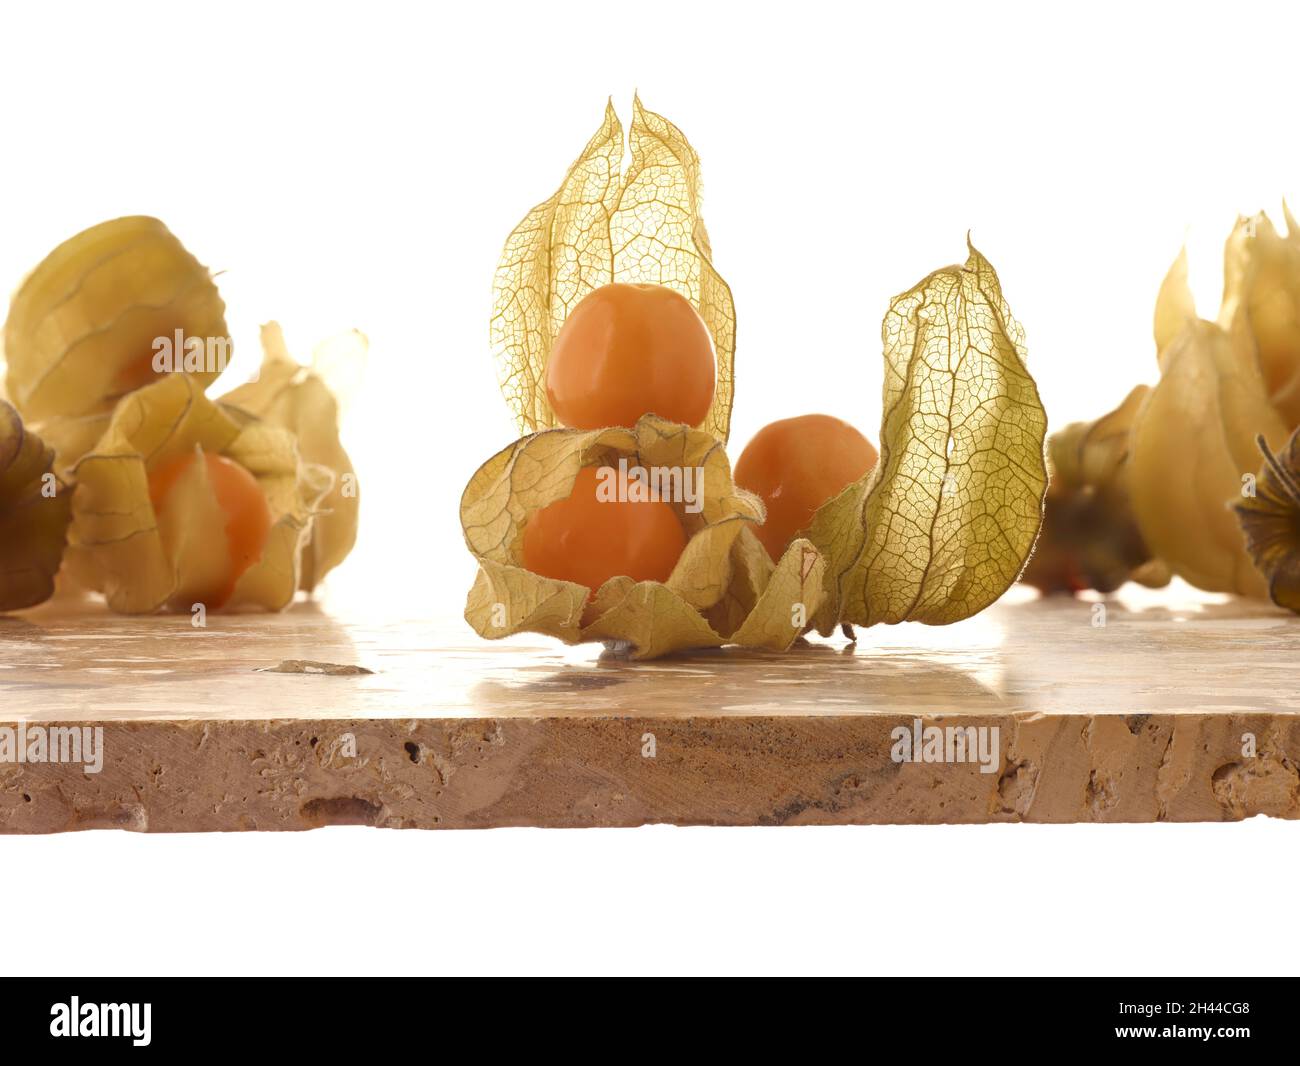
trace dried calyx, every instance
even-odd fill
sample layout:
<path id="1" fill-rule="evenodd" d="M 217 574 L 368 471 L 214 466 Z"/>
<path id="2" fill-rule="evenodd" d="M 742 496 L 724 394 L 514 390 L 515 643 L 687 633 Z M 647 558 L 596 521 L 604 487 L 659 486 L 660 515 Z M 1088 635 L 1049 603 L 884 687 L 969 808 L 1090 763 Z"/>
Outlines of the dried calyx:
<path id="1" fill-rule="evenodd" d="M 303 546 L 299 587 L 309 592 L 349 555 L 356 541 L 360 506 L 359 487 L 352 461 L 340 442 L 339 400 L 324 376 L 329 365 L 346 367 L 348 372 L 363 360 L 369 341 L 356 330 L 317 347 L 311 367 L 302 365 L 289 352 L 280 325 L 273 321 L 261 327 L 264 360 L 256 380 L 239 386 L 221 398 L 221 406 L 229 413 L 240 412 L 289 431 L 295 440 L 302 462 L 326 468 L 333 476 L 332 488 L 318 504 Z"/>
<path id="2" fill-rule="evenodd" d="M 334 483 L 329 469 L 301 461 L 295 437 L 286 429 L 227 408 L 203 395 L 201 384 L 185 374 L 173 374 L 131 394 L 119 404 L 102 439 L 73 469 L 76 482 L 68 563 L 71 573 L 82 586 L 103 593 L 112 609 L 125 613 L 147 613 L 163 608 L 190 610 L 195 590 L 203 586 L 209 561 L 228 553 L 226 521 L 217 517 L 206 485 L 193 495 L 196 504 L 164 517 L 157 482 L 171 461 L 200 453 L 218 457 L 247 473 L 266 499 L 269 526 L 255 560 L 240 570 L 219 603 L 204 601 L 207 607 L 282 609 L 292 600 L 301 576 L 301 551 L 315 509 Z"/>
<path id="3" fill-rule="evenodd" d="M 16 408 L 0 399 L 0 611 L 15 610 L 39 604 L 53 595 L 55 578 L 64 553 L 66 532 L 70 518 L 70 491 L 54 476 L 54 452 L 34 433 L 25 428 Z"/>
<path id="4" fill-rule="evenodd" d="M 1257 438 L 1257 444 L 1264 458 L 1264 465 L 1257 478 L 1253 497 L 1248 495 L 1234 506 L 1250 556 L 1268 583 L 1269 596 L 1276 604 L 1300 613 L 1300 429 L 1292 436 L 1280 455 L 1275 455 L 1262 435 Z"/>
<path id="5" fill-rule="evenodd" d="M 1116 409 L 1090 423 L 1073 423 L 1052 435 L 1047 446 L 1051 476 L 1042 531 L 1021 580 L 1045 593 L 1075 593 L 1089 588 L 1109 593 L 1131 579 L 1155 587 L 1169 582 L 1168 569 L 1151 555 L 1134 515 L 1128 483 L 1131 427 L 1150 390 L 1147 386 L 1136 386 Z"/>

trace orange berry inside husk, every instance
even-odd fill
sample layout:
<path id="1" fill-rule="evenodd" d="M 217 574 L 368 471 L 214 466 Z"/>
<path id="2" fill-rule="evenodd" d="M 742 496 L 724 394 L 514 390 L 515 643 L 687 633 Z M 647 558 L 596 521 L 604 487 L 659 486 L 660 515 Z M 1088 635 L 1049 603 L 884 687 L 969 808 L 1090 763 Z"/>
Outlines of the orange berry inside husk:
<path id="1" fill-rule="evenodd" d="M 625 501 L 606 499 L 597 494 L 601 479 L 595 466 L 580 470 L 570 495 L 539 510 L 528 518 L 523 537 L 523 561 L 526 569 L 546 577 L 577 583 L 595 591 L 612 577 L 626 576 L 638 581 L 667 581 L 686 544 L 686 536 L 673 506 L 663 501 Z"/>
<path id="2" fill-rule="evenodd" d="M 202 554 L 191 554 L 190 561 L 198 560 L 199 566 L 182 567 L 198 582 L 184 589 L 185 597 L 217 610 L 229 600 L 240 577 L 262 557 L 273 522 L 267 497 L 253 475 L 244 467 L 223 456 L 197 450 L 165 460 L 149 473 L 149 495 L 169 556 L 181 551 L 194 552 L 193 543 L 202 542 Z M 183 508 L 193 508 L 197 499 L 203 507 L 212 507 L 220 528 L 215 532 L 208 527 L 185 535 L 186 524 L 204 521 L 197 512 L 181 513 Z"/>
<path id="3" fill-rule="evenodd" d="M 817 508 L 872 470 L 879 459 L 875 447 L 855 428 L 842 420 L 823 414 L 812 414 L 771 422 L 755 435 L 736 462 L 733 474 L 736 485 L 760 496 L 767 510 L 766 521 L 754 531 L 774 561 L 779 559 L 792 540 L 809 526 Z"/>
<path id="4" fill-rule="evenodd" d="M 561 424 L 578 430 L 633 425 L 647 412 L 690 427 L 702 424 L 710 408 L 715 390 L 715 354 L 709 330 L 690 302 L 676 291 L 657 285 L 613 283 L 592 291 L 572 309 L 556 337 L 546 366 L 545 385 L 549 404 Z"/>

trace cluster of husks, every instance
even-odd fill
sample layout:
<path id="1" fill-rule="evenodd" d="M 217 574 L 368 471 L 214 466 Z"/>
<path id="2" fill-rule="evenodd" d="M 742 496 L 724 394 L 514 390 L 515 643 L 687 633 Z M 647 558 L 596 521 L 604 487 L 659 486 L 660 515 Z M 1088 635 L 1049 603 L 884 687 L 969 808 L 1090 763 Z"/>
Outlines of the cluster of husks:
<path id="1" fill-rule="evenodd" d="M 1287 210 L 1287 232 L 1281 235 L 1264 214 L 1239 219 L 1226 243 L 1223 299 L 1217 320 L 1200 319 L 1189 287 L 1186 253 L 1179 255 L 1158 291 L 1154 325 L 1160 378 L 1156 386 L 1136 389 L 1119 409 L 1088 425 L 1068 427 L 1053 439 L 1049 448 L 1058 479 L 1049 495 L 1043 540 L 1024 579 L 1047 591 L 1111 590 L 1128 578 L 1159 584 L 1170 573 L 1203 590 L 1271 598 L 1294 610 L 1297 600 L 1295 575 L 1300 568 L 1300 502 L 1296 449 L 1286 442 L 1300 424 L 1300 230 Z"/>
<path id="2" fill-rule="evenodd" d="M 677 127 L 636 103 L 627 172 L 619 173 L 625 144 L 612 108 L 553 196 L 529 212 L 509 237 L 497 274 L 491 334 L 505 396 L 525 436 L 482 465 L 465 491 L 460 510 L 466 541 L 481 568 L 466 605 L 466 619 L 485 638 L 531 630 L 573 643 L 598 639 L 631 646 L 640 658 L 685 648 L 731 644 L 784 649 L 810 628 L 827 635 L 839 626 L 916 621 L 942 625 L 976 613 L 995 600 L 1020 573 L 1042 522 L 1046 417 L 1025 361 L 1023 337 L 1003 298 L 994 268 L 972 247 L 965 265 L 939 269 L 893 300 L 882 327 L 886 371 L 879 462 L 874 471 L 823 505 L 806 531 L 774 563 L 752 531 L 765 517 L 761 501 L 734 486 L 724 448 L 731 415 L 735 321 L 730 292 L 714 268 L 699 208 L 699 159 Z M 614 282 L 649 283 L 673 288 L 690 301 L 710 330 L 717 356 L 718 387 L 702 426 L 675 425 L 648 414 L 631 427 L 588 430 L 560 429 L 542 386 L 552 343 L 568 312 L 592 289 Z M 581 468 L 622 460 L 644 465 L 700 465 L 706 470 L 703 512 L 679 514 L 688 542 L 667 582 L 609 578 L 598 590 L 545 577 L 524 567 L 522 544 L 528 517 L 570 494 Z"/>
<path id="3" fill-rule="evenodd" d="M 204 507 L 173 517 L 163 535 L 150 478 L 185 456 L 213 457 L 239 468 L 269 509 L 269 533 L 240 573 L 225 607 L 279 609 L 291 601 L 297 588 L 310 589 L 349 552 L 356 534 L 357 496 L 351 464 L 338 442 L 337 405 L 321 379 L 289 357 L 277 325 L 263 328 L 265 359 L 258 377 L 219 400 L 205 394 L 229 363 L 231 352 L 222 299 L 209 271 L 156 219 L 133 216 L 97 225 L 60 245 L 34 270 L 14 296 L 5 326 L 6 390 L 14 405 L 0 411 L 0 609 L 28 606 L 51 596 L 58 566 L 70 589 L 98 590 L 115 610 L 136 613 L 178 606 L 177 597 L 196 585 L 192 568 L 211 568 L 211 556 L 229 550 L 221 512 Z"/>

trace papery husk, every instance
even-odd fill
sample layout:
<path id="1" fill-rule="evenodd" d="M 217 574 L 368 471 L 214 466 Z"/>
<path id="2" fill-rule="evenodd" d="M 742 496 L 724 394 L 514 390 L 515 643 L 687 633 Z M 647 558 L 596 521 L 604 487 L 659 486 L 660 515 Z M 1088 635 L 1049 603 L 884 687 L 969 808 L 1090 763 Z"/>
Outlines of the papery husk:
<path id="1" fill-rule="evenodd" d="M 239 408 L 266 422 L 289 430 L 296 438 L 299 454 L 305 462 L 327 468 L 333 475 L 333 487 L 319 503 L 302 549 L 299 587 L 310 592 L 335 567 L 345 559 L 355 545 L 359 515 L 359 486 L 350 458 L 340 442 L 338 402 L 326 381 L 311 367 L 302 365 L 290 355 L 278 322 L 265 324 L 260 332 L 265 356 L 256 380 L 244 384 L 227 393 L 220 401 L 223 406 Z M 366 343 L 364 336 L 353 333 L 359 356 Z"/>
<path id="2" fill-rule="evenodd" d="M 53 596 L 56 576 L 63 556 L 71 511 L 71 490 L 53 475 L 54 453 L 38 435 L 26 429 L 15 407 L 0 399 L 0 612 L 38 605 Z"/>
<path id="3" fill-rule="evenodd" d="M 156 338 L 173 338 L 179 329 L 186 338 L 222 340 L 229 351 L 223 301 L 209 271 L 156 219 L 138 216 L 117 219 L 89 228 L 61 244 L 34 269 L 13 297 L 4 331 L 7 395 L 29 423 L 108 412 L 119 397 L 157 377 L 151 363 Z M 219 375 L 221 367 L 205 368 L 192 376 L 204 387 Z"/>
<path id="4" fill-rule="evenodd" d="M 1130 580 L 1156 585 L 1168 583 L 1168 570 L 1156 561 L 1141 534 L 1130 498 L 1128 482 L 1132 427 L 1151 389 L 1147 385 L 1137 385 L 1117 408 L 1089 423 L 1072 423 L 1051 436 L 1048 446 L 1050 477 L 1043 527 L 1031 558 L 1020 580 L 1046 593 L 1076 593 L 1090 588 L 1108 594 Z"/>
<path id="5" fill-rule="evenodd" d="M 1231 334 L 1215 323 L 1196 319 L 1187 323 L 1161 355 L 1162 377 L 1145 400 L 1134 425 L 1128 476 L 1129 493 L 1143 538 L 1153 554 L 1176 574 L 1202 590 L 1254 596 L 1266 596 L 1268 586 L 1250 559 L 1230 505 L 1242 498 L 1243 478 L 1258 467 L 1257 434 L 1262 434 L 1274 448 L 1285 442 L 1288 428 L 1273 406 L 1249 336 L 1240 331 Z"/>
<path id="6" fill-rule="evenodd" d="M 1027 363 L 1023 332 L 1011 314 L 992 265 L 969 242 L 967 263 L 938 270 L 892 301 L 882 327 L 885 373 L 879 464 L 868 474 L 818 510 L 806 535 L 826 559 L 827 596 L 814 624 L 824 636 L 843 623 L 865 626 L 906 621 L 946 625 L 977 613 L 1000 597 L 1022 571 L 1040 529 L 1047 481 L 1044 453 L 1046 417 Z"/>
<path id="7" fill-rule="evenodd" d="M 1139 578 L 1154 565 L 1204 590 L 1260 597 L 1268 594 L 1268 579 L 1257 570 L 1232 510 L 1259 465 L 1258 435 L 1276 449 L 1300 418 L 1300 240 L 1287 210 L 1288 234 L 1280 237 L 1265 214 L 1238 220 L 1225 246 L 1224 293 L 1217 323 L 1199 318 L 1189 285 L 1186 249 L 1180 252 L 1163 281 L 1156 299 L 1154 329 L 1161 379 L 1148 391 L 1133 420 L 1124 473 L 1129 501 L 1141 536 L 1152 555 L 1150 564 L 1132 575 Z"/>
<path id="8" fill-rule="evenodd" d="M 1300 232 L 1286 204 L 1282 205 L 1288 232 L 1282 236 L 1263 212 L 1249 218 L 1239 218 L 1225 246 L 1224 291 L 1218 322 L 1229 334 L 1244 333 L 1251 339 L 1269 400 L 1289 429 L 1300 425 Z"/>
<path id="9" fill-rule="evenodd" d="M 711 333 L 716 355 L 716 383 L 712 405 L 701 427 L 723 442 L 727 441 L 734 387 L 735 315 L 731 292 L 712 264 L 710 243 L 700 212 L 700 159 L 681 131 L 661 116 L 645 109 L 636 99 L 629 133 L 630 163 L 622 174 L 623 131 L 611 101 L 601 126 L 574 163 L 554 195 L 531 210 L 508 237 L 494 281 L 491 339 L 503 391 L 522 434 L 559 425 L 546 396 L 545 371 L 553 341 L 569 312 L 592 290 L 613 282 L 658 284 L 676 290 L 693 304 Z"/>
<path id="10" fill-rule="evenodd" d="M 1243 533 L 1248 554 L 1267 583 L 1269 597 L 1279 606 L 1300 614 L 1300 430 L 1296 430 L 1279 455 L 1274 453 L 1262 436 L 1256 441 L 1265 459 L 1256 482 L 1254 494 L 1246 496 L 1233 506 Z"/>
<path id="11" fill-rule="evenodd" d="M 653 658 L 684 649 L 714 647 L 732 643 L 783 650 L 799 638 L 823 597 L 822 559 L 810 542 L 795 541 L 776 566 L 765 572 L 754 568 L 752 526 L 765 518 L 760 500 L 734 485 L 725 451 L 713 434 L 646 415 L 632 429 L 546 430 L 521 439 L 491 458 L 474 474 L 461 500 L 461 521 L 468 546 L 481 567 L 468 599 L 465 617 L 480 635 L 493 639 L 519 632 L 540 632 L 570 643 L 601 641 L 630 645 L 633 658 Z M 596 590 L 536 575 L 522 567 L 522 539 L 528 516 L 570 494 L 580 468 L 616 465 L 621 457 L 642 467 L 703 467 L 703 507 L 694 514 L 672 503 L 689 540 L 667 582 L 641 582 L 615 577 Z M 743 613 L 735 607 L 744 600 L 743 586 L 752 590 Z"/>
<path id="12" fill-rule="evenodd" d="M 1158 360 L 1182 331 L 1188 322 L 1196 320 L 1198 316 L 1189 281 L 1189 266 L 1187 252 L 1184 246 L 1174 261 L 1163 280 L 1157 295 L 1153 326 Z"/>
<path id="13" fill-rule="evenodd" d="M 112 409 L 81 416 L 60 416 L 44 420 L 33 427 L 53 450 L 55 467 L 61 477 L 70 478 L 72 470 L 78 461 L 92 450 L 107 430 L 112 417 Z"/>
<path id="14" fill-rule="evenodd" d="M 844 622 L 860 625 L 911 620 L 942 625 L 974 614 L 1000 596 L 1021 571 L 1039 530 L 1047 479 L 1043 449 L 1047 421 L 1026 361 L 1022 332 L 1009 311 L 992 266 L 971 246 L 967 264 L 939 270 L 893 301 L 883 327 L 886 373 L 880 461 L 875 470 L 817 510 L 809 529 L 773 564 L 751 529 L 764 518 L 760 502 L 734 486 L 722 447 L 710 434 L 645 416 L 634 429 L 552 430 L 528 436 L 490 459 L 473 477 L 462 501 L 461 518 L 468 544 L 481 566 L 465 615 L 481 636 L 498 637 L 521 631 L 544 632 L 571 643 L 594 639 L 630 644 L 636 658 L 726 644 L 785 649 L 807 628 L 827 634 Z M 666 584 L 614 578 L 596 591 L 531 574 L 521 566 L 521 541 L 528 515 L 567 495 L 583 466 L 614 464 L 623 454 L 646 466 L 690 466 L 705 456 L 720 476 L 707 476 L 703 516 L 680 514 L 690 542 Z"/>
<path id="15" fill-rule="evenodd" d="M 101 440 L 74 468 L 76 487 L 67 563 L 72 576 L 80 585 L 103 593 L 111 609 L 128 614 L 149 613 L 166 607 L 187 611 L 193 605 L 172 601 L 184 581 L 165 551 L 149 495 L 148 474 L 160 464 L 196 448 L 228 458 L 248 470 L 266 495 L 273 523 L 262 557 L 240 576 L 224 609 L 282 609 L 292 601 L 301 577 L 300 554 L 315 510 L 333 483 L 329 469 L 301 461 L 293 434 L 236 409 L 225 409 L 203 395 L 201 383 L 186 374 L 172 374 L 130 394 L 119 403 Z"/>

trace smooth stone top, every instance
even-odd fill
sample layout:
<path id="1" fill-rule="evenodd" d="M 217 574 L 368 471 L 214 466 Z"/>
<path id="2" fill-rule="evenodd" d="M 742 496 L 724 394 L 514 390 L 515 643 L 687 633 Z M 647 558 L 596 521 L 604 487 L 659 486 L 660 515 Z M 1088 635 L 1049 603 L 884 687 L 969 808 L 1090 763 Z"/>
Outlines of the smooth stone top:
<path id="1" fill-rule="evenodd" d="M 813 640 L 782 655 L 723 648 L 641 664 L 607 653 L 598 645 L 569 648 L 547 638 L 523 636 L 492 642 L 479 639 L 454 613 L 435 618 L 396 614 L 378 617 L 306 602 L 281 615 L 208 616 L 206 628 L 195 628 L 188 617 L 121 617 L 94 606 L 50 608 L 0 618 L 0 720 L 103 720 L 620 716 L 827 715 L 1282 713 L 1300 713 L 1294 666 L 1300 659 L 1300 619 L 1266 604 L 1192 594 L 1137 592 L 1105 605 L 1104 625 L 1093 601 L 1039 598 L 1019 587 L 981 616 L 944 628 L 910 624 L 859 631 L 857 643 Z"/>

